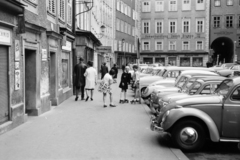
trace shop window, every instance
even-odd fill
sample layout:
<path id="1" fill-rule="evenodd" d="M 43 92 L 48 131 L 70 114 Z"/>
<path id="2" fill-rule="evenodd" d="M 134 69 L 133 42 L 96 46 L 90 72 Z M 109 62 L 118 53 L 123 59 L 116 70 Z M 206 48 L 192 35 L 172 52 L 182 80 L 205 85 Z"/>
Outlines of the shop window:
<path id="1" fill-rule="evenodd" d="M 65 88 L 69 86 L 69 63 L 68 59 L 62 59 L 62 88 Z"/>
<path id="2" fill-rule="evenodd" d="M 221 6 L 221 0 L 215 0 L 214 2 L 214 6 L 217 7 Z"/>
<path id="3" fill-rule="evenodd" d="M 190 66 L 190 58 L 185 57 L 187 58 L 183 57 L 181 57 L 180 60 L 180 66 L 186 67 Z"/>
<path id="4" fill-rule="evenodd" d="M 161 57 L 162 58 L 155 58 L 155 63 L 158 63 L 163 65 L 164 67 L 165 65 L 165 58 Z"/>
<path id="5" fill-rule="evenodd" d="M 201 57 L 193 57 L 193 59 L 192 66 L 195 67 L 202 67 L 203 65 L 203 58 Z"/>
<path id="6" fill-rule="evenodd" d="M 168 60 L 168 64 L 172 66 L 176 66 L 177 64 L 176 57 L 169 57 Z"/>

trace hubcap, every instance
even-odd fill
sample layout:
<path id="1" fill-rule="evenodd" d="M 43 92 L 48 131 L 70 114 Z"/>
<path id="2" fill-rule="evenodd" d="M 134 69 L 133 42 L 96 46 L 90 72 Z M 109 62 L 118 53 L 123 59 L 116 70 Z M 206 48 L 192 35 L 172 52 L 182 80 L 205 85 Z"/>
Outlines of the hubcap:
<path id="1" fill-rule="evenodd" d="M 195 143 L 198 139 L 198 134 L 197 132 L 194 128 L 189 127 L 182 129 L 182 131 L 180 133 L 180 139 L 183 143 L 187 145 L 191 145 Z"/>

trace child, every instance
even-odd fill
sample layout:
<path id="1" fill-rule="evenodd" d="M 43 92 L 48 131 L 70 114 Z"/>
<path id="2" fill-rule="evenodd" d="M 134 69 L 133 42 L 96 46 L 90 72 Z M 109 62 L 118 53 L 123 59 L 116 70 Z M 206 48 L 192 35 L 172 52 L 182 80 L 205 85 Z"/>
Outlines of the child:
<path id="1" fill-rule="evenodd" d="M 140 76 L 138 70 L 138 66 L 134 65 L 133 68 L 134 71 L 133 76 L 133 85 L 134 91 L 135 95 L 134 93 L 134 99 L 130 102 L 133 103 L 138 102 L 137 98 L 139 98 L 139 84 Z"/>
<path id="2" fill-rule="evenodd" d="M 106 97 L 107 93 L 109 93 L 110 99 L 110 107 L 115 107 L 117 106 L 113 104 L 112 92 L 111 85 L 113 82 L 113 78 L 111 77 L 113 77 L 115 73 L 114 70 L 110 70 L 110 72 L 105 74 L 103 78 L 102 84 L 103 83 L 105 87 L 101 89 L 101 92 L 103 92 L 103 100 L 104 106 L 103 106 L 104 108 L 107 107 L 106 102 Z"/>
<path id="3" fill-rule="evenodd" d="M 129 72 L 129 68 L 130 70 L 129 66 L 126 66 L 123 73 L 122 72 L 121 80 L 119 86 L 122 90 L 121 91 L 120 95 L 120 99 L 119 103 L 128 103 L 128 100 L 126 98 L 126 94 L 128 87 L 129 83 L 130 85 L 131 74 Z M 122 95 L 124 92 L 124 99 L 122 99 Z"/>

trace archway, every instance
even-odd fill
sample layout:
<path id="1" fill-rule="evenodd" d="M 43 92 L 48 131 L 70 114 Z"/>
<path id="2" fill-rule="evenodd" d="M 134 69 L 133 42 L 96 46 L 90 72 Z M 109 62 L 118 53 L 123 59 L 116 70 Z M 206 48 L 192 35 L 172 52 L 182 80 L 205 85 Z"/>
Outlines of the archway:
<path id="1" fill-rule="evenodd" d="M 233 61 L 234 48 L 234 44 L 232 40 L 230 38 L 224 37 L 220 37 L 216 39 L 212 42 L 211 47 L 212 48 L 214 52 L 212 56 L 213 59 L 213 63 L 216 64 L 217 62 L 217 55 L 219 55 L 219 62 L 223 63 L 226 62 L 224 63 L 229 63 Z"/>

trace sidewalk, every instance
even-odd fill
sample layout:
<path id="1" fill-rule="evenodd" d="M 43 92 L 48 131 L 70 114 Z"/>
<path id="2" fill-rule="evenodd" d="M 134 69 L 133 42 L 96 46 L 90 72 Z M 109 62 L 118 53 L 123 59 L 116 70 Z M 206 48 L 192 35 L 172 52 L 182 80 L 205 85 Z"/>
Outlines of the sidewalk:
<path id="1" fill-rule="evenodd" d="M 118 107 L 114 108 L 108 107 L 103 109 L 102 94 L 95 90 L 94 101 L 74 101 L 75 97 L 72 97 L 57 107 L 46 113 L 38 117 L 29 117 L 26 123 L 0 136 L 0 160 L 25 160 L 46 159 L 50 160 L 54 159 L 99 160 L 172 160 L 187 159 L 183 153 L 177 149 L 172 149 L 164 145 L 159 142 L 160 135 L 154 132 L 150 131 L 149 124 L 149 111 L 145 104 L 134 104 L 118 104 L 120 91 L 116 82 L 113 87 L 114 91 L 114 100 Z M 127 99 L 132 100 L 132 91 L 129 91 Z"/>

